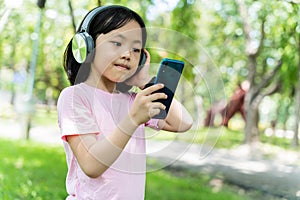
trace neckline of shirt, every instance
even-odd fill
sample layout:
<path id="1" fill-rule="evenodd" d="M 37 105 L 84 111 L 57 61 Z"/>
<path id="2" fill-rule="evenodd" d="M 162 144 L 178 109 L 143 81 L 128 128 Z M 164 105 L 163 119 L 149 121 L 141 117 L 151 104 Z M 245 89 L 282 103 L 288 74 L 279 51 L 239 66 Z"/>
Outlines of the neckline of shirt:
<path id="1" fill-rule="evenodd" d="M 107 91 L 105 91 L 101 89 L 91 86 L 86 83 L 82 82 L 81 84 L 80 82 L 80 85 L 86 88 L 88 88 L 92 89 L 96 92 L 99 93 L 97 92 L 110 96 L 120 95 L 124 93 L 121 92 L 116 90 L 115 92 L 111 93 Z"/>

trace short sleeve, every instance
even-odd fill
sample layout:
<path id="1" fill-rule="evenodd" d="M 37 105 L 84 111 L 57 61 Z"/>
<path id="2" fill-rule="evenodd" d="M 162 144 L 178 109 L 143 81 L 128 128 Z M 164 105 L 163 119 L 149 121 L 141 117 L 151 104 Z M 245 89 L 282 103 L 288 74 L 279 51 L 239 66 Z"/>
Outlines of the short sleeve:
<path id="1" fill-rule="evenodd" d="M 61 136 L 62 134 L 62 139 L 66 141 L 66 136 L 93 133 L 99 133 L 99 129 L 96 122 L 92 112 L 91 106 L 88 101 L 83 91 L 79 89 L 75 89 L 74 87 L 70 87 L 63 90 L 60 95 L 58 101 L 57 105 L 58 115 L 58 123 L 60 128 Z"/>

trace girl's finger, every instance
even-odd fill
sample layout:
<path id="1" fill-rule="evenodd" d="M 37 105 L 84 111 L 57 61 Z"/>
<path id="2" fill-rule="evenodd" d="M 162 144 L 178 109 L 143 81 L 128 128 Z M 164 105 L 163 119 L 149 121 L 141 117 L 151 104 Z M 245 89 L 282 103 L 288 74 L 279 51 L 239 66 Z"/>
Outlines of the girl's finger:
<path id="1" fill-rule="evenodd" d="M 154 93 L 150 95 L 149 96 L 150 99 L 148 100 L 153 101 L 161 99 L 167 99 L 167 95 L 164 93 Z"/>
<path id="2" fill-rule="evenodd" d="M 158 90 L 163 88 L 165 86 L 162 84 L 155 84 L 141 91 L 141 93 L 143 93 L 145 95 L 149 95 Z"/>
<path id="3" fill-rule="evenodd" d="M 154 116 L 159 114 L 160 113 L 160 109 L 156 108 L 152 109 L 150 109 L 149 112 L 149 116 L 150 118 L 154 117 Z"/>
<path id="4" fill-rule="evenodd" d="M 163 104 L 159 102 L 153 102 L 151 108 L 154 109 L 160 109 L 165 110 L 166 108 L 167 107 Z"/>

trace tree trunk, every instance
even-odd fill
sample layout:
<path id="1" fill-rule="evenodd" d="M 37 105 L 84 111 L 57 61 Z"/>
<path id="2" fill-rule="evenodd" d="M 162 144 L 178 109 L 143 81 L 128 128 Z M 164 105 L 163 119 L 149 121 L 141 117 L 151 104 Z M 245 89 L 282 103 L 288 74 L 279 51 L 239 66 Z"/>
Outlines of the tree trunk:
<path id="1" fill-rule="evenodd" d="M 203 107 L 202 102 L 203 104 L 202 99 L 200 95 L 195 95 L 194 97 L 195 111 L 194 115 L 195 117 L 194 124 L 197 126 L 194 128 L 198 129 L 200 127 L 201 121 L 201 112 Z"/>
<path id="2" fill-rule="evenodd" d="M 292 146 L 296 147 L 299 146 L 298 132 L 299 130 L 300 110 L 300 80 L 299 82 L 300 76 L 300 69 L 299 69 L 298 75 L 299 79 L 298 77 L 298 83 L 296 88 L 295 101 L 295 114 L 294 135 L 292 143 Z"/>
<path id="3" fill-rule="evenodd" d="M 259 117 L 259 109 L 258 111 L 260 100 L 258 100 L 258 97 L 253 97 L 253 96 L 252 92 L 248 92 L 246 96 L 245 103 L 247 105 L 246 116 L 245 133 L 244 143 L 250 144 L 249 143 L 260 141 L 259 140 L 259 131 L 258 127 Z M 253 100 L 251 102 L 251 99 L 255 99 Z"/>
<path id="4" fill-rule="evenodd" d="M 251 143 L 256 142 L 260 140 L 259 137 L 258 123 L 259 119 L 258 106 L 260 104 L 254 103 L 252 103 L 247 111 L 246 118 L 245 132 L 245 136 L 244 143 L 248 144 Z"/>
<path id="5" fill-rule="evenodd" d="M 255 101 L 257 97 L 254 93 L 255 89 L 255 81 L 254 81 L 256 73 L 256 57 L 251 55 L 248 55 L 248 63 L 249 61 L 248 70 L 248 80 L 250 84 L 250 87 L 248 92 L 246 93 L 244 105 L 246 114 L 246 116 L 245 131 L 244 129 L 245 134 L 244 143 L 251 143 L 260 138 L 257 137 L 258 133 L 258 103 L 254 103 L 257 101 Z"/>

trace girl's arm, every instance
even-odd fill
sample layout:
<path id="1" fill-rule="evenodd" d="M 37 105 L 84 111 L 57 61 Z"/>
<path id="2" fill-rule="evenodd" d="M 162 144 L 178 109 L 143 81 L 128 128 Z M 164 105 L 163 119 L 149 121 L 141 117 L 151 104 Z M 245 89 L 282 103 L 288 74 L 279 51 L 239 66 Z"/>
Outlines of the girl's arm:
<path id="1" fill-rule="evenodd" d="M 174 98 L 172 101 L 168 114 L 165 120 L 160 120 L 158 125 L 164 130 L 174 132 L 183 132 L 188 130 L 192 127 L 193 121 L 192 117 L 182 104 L 179 102 Z"/>
<path id="2" fill-rule="evenodd" d="M 67 140 L 83 172 L 88 176 L 92 178 L 95 178 L 101 175 L 109 167 L 110 167 L 119 156 L 125 147 L 134 132 L 139 125 L 145 123 L 150 120 L 150 118 L 159 113 L 160 109 L 165 109 L 165 106 L 162 104 L 154 101 L 160 99 L 166 99 L 166 95 L 163 93 L 152 93 L 164 87 L 161 83 L 157 85 L 154 85 L 138 93 L 135 99 L 127 117 L 120 122 L 113 132 L 106 137 L 104 137 L 101 139 L 97 140 L 95 133 L 80 135 L 68 136 Z"/>
<path id="3" fill-rule="evenodd" d="M 96 178 L 106 171 L 107 168 L 110 167 L 119 156 L 133 133 L 137 127 L 131 120 L 127 118 L 121 122 L 112 134 L 99 140 L 96 139 L 96 134 L 89 134 L 69 136 L 68 135 L 67 140 L 81 168 L 84 173 L 91 178 Z"/>

